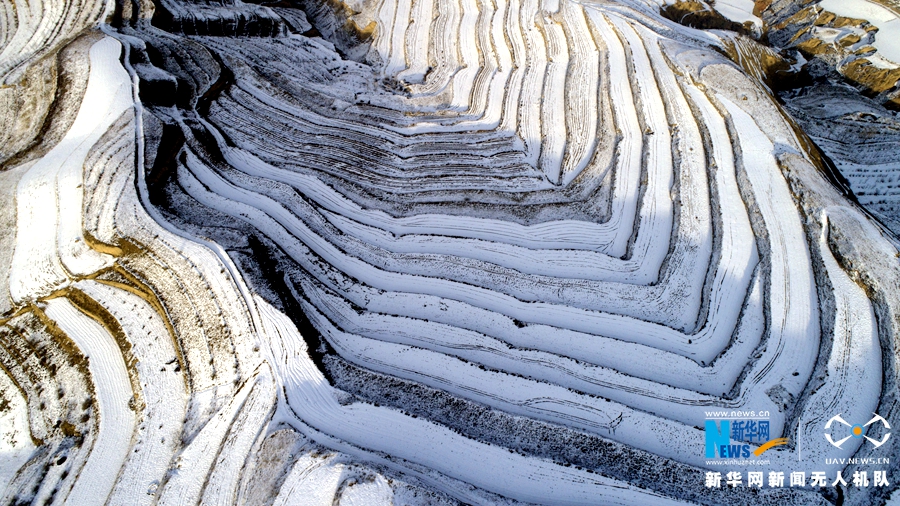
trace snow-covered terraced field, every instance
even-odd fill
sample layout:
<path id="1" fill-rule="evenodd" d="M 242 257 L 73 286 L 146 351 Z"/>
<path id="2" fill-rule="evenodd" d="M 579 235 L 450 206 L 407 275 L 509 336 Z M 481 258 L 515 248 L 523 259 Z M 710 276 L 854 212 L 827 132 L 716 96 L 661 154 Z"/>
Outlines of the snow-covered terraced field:
<path id="1" fill-rule="evenodd" d="M 900 231 L 900 160 L 895 148 L 900 139 L 900 119 L 882 107 L 841 86 L 822 86 L 787 98 L 786 105 L 805 130 L 832 159 L 836 167 L 846 179 L 860 203 L 886 226 L 896 234 Z"/>
<path id="2" fill-rule="evenodd" d="M 830 184 L 817 150 L 762 83 L 725 57 L 727 42 L 716 33 L 687 28 L 663 18 L 652 4 L 569 0 L 395 0 L 256 4 L 161 1 L 76 7 L 103 13 L 105 25 L 86 36 L 73 20 L 65 32 L 34 37 L 84 45 L 79 101 L 53 110 L 72 117 L 55 147 L 12 156 L 15 249 L 0 250 L 9 309 L 0 319 L 0 363 L 4 370 L 0 463 L 4 502 L 95 504 L 878 504 L 900 483 L 895 458 L 885 464 L 892 485 L 885 487 L 716 488 L 705 485 L 705 472 L 726 469 L 706 457 L 705 421 L 718 411 L 768 413 L 772 438 L 785 437 L 752 471 L 852 473 L 859 465 L 838 459 L 896 456 L 896 437 L 877 448 L 857 437 L 835 449 L 821 434 L 832 415 L 866 421 L 876 412 L 897 424 L 900 311 L 897 240 Z M 45 56 L 35 51 L 2 64 L 25 69 Z M 5 24 L 17 4 L 2 4 Z"/>

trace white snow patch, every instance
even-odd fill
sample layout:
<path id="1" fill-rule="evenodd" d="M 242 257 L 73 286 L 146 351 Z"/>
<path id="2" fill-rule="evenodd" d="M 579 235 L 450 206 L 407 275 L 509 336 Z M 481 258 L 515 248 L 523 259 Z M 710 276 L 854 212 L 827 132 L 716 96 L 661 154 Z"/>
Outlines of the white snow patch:
<path id="1" fill-rule="evenodd" d="M 824 0 L 818 5 L 822 8 L 837 15 L 850 18 L 865 19 L 878 28 L 873 45 L 884 58 L 896 63 L 900 63 L 900 17 L 890 9 L 867 0 Z"/>
<path id="2" fill-rule="evenodd" d="M 763 24 L 761 19 L 757 16 L 753 14 L 754 4 L 754 0 L 717 0 L 714 4 L 715 10 L 732 21 L 742 24 L 749 21 L 756 27 L 761 29 Z"/>
<path id="3" fill-rule="evenodd" d="M 6 409 L 0 412 L 0 493 L 14 477 L 17 471 L 30 457 L 36 447 L 31 440 L 28 419 L 28 408 L 26 400 L 7 374 L 0 373 L 0 391 L 4 400 L 8 403 Z"/>
<path id="4" fill-rule="evenodd" d="M 89 360 L 89 369 L 94 386 L 100 414 L 99 428 L 96 440 L 87 461 L 66 501 L 70 504 L 87 505 L 104 504 L 113 487 L 131 447 L 131 441 L 136 425 L 135 414 L 128 406 L 133 394 L 126 366 L 120 349 L 112 336 L 98 323 L 74 307 L 66 298 L 54 298 L 47 302 L 46 314 L 72 339 Z"/>
<path id="5" fill-rule="evenodd" d="M 87 89 L 76 119 L 62 141 L 36 163 L 21 179 L 17 188 L 17 228 L 16 247 L 10 271 L 9 285 L 11 298 L 17 303 L 43 295 L 66 284 L 70 275 L 83 275 L 95 272 L 111 263 L 113 257 L 93 251 L 86 243 L 82 234 L 83 184 L 83 165 L 89 151 L 122 113 L 132 105 L 130 79 L 119 62 L 121 43 L 110 37 L 106 37 L 93 45 L 90 51 L 90 71 Z"/>
<path id="6" fill-rule="evenodd" d="M 391 506 L 394 504 L 393 499 L 393 492 L 390 486 L 383 476 L 377 475 L 373 480 L 354 484 L 353 486 L 349 486 L 344 489 L 340 499 L 339 506 Z"/>

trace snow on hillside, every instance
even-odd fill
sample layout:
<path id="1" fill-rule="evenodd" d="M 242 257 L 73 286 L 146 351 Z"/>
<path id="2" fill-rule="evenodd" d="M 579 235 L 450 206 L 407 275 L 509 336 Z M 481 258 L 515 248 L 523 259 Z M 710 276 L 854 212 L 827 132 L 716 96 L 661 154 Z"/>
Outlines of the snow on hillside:
<path id="1" fill-rule="evenodd" d="M 65 70 L 67 87 L 84 91 L 48 111 L 70 118 L 55 146 L 9 155 L 15 241 L 0 242 L 9 308 L 0 320 L 0 362 L 10 381 L 0 382 L 3 502 L 204 504 L 877 504 L 895 490 L 897 462 L 884 463 L 891 485 L 851 488 L 710 486 L 706 473 L 734 470 L 707 456 L 708 421 L 715 412 L 765 412 L 771 438 L 787 438 L 747 470 L 788 475 L 799 470 L 849 477 L 868 460 L 897 454 L 897 437 L 876 447 L 860 436 L 834 447 L 822 434 L 836 413 L 855 423 L 877 412 L 895 425 L 900 302 L 897 240 L 829 182 L 820 153 L 761 81 L 727 58 L 730 41 L 720 32 L 687 28 L 662 17 L 656 4 L 570 0 L 282 2 L 275 8 L 240 1 L 107 4 L 102 28 L 85 36 L 75 21 L 39 38 L 81 44 L 84 71 Z M 730 2 L 741 21 L 758 21 L 744 2 Z M 865 435 L 878 441 L 889 431 L 874 424 Z M 36 51 L 12 66 L 35 65 L 43 53 Z"/>

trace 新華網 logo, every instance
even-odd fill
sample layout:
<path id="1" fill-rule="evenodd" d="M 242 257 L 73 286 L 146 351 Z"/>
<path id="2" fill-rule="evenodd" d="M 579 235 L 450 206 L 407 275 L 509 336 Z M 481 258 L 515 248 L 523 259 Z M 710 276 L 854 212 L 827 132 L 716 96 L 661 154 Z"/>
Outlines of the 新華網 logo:
<path id="1" fill-rule="evenodd" d="M 780 438 L 770 439 L 770 420 L 750 418 L 746 419 L 727 419 L 723 418 L 713 419 L 708 418 L 705 422 L 705 452 L 706 458 L 749 458 L 751 454 L 758 457 L 770 448 L 788 443 L 788 438 Z M 760 444 L 754 451 L 750 448 L 752 443 Z"/>

